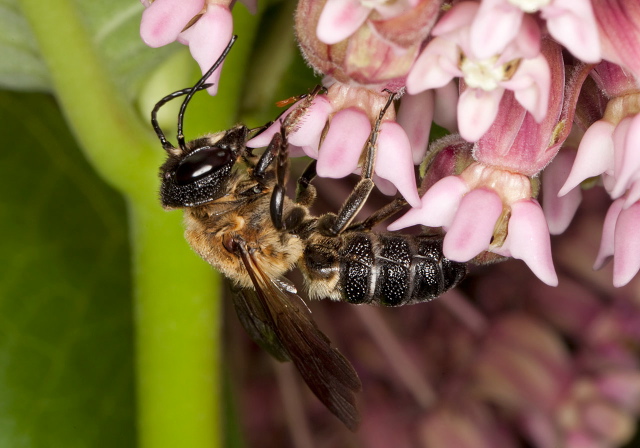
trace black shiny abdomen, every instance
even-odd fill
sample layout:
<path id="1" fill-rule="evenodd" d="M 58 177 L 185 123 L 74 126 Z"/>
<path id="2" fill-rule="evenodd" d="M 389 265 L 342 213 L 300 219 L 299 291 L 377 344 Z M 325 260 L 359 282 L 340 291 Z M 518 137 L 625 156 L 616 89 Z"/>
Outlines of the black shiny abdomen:
<path id="1" fill-rule="evenodd" d="M 344 234 L 338 237 L 341 241 L 337 248 L 337 255 L 331 261 L 339 276 L 336 286 L 340 291 L 343 300 L 352 303 L 373 303 L 386 306 L 397 306 L 432 300 L 456 285 L 465 277 L 467 270 L 465 264 L 451 261 L 444 257 L 442 250 L 442 237 L 437 237 L 355 232 Z M 322 250 L 308 246 L 305 256 L 308 260 L 315 257 L 314 267 L 307 263 L 307 269 L 317 272 L 320 268 L 326 270 L 330 267 L 316 262 L 323 258 L 316 255 Z"/>

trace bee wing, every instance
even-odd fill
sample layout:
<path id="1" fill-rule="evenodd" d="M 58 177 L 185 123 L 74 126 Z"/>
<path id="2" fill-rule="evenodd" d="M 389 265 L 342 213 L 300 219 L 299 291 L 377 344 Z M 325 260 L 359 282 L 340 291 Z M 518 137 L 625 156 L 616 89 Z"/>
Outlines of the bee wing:
<path id="1" fill-rule="evenodd" d="M 290 360 L 286 350 L 270 324 L 271 318 L 265 312 L 264 307 L 260 305 L 260 302 L 255 291 L 247 289 L 232 288 L 233 301 L 237 316 L 246 331 L 253 340 L 263 349 L 276 359 L 282 362 Z"/>
<path id="2" fill-rule="evenodd" d="M 257 301 L 250 308 L 263 308 L 252 315 L 266 319 L 260 323 L 271 329 L 282 347 L 301 374 L 306 383 L 319 400 L 351 430 L 356 430 L 360 418 L 355 403 L 355 393 L 360 391 L 362 386 L 357 374 L 349 362 L 331 343 L 327 336 L 319 330 L 308 311 L 296 305 L 302 299 L 294 293 L 282 289 L 258 267 L 259 266 L 245 248 L 241 248 L 239 252 L 254 285 Z"/>

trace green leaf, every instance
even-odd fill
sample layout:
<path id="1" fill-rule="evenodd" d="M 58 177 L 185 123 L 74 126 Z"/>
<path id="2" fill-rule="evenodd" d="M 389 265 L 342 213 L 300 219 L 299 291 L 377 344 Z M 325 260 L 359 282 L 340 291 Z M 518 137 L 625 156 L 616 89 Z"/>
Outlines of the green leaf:
<path id="1" fill-rule="evenodd" d="M 0 92 L 0 130 L 7 142 L 0 156 L 0 187 L 4 193 L 0 210 L 3 236 L 0 243 L 0 447 L 126 447 L 135 445 L 134 412 L 131 282 L 125 206 L 121 198 L 104 184 L 83 158 L 51 97 L 45 95 Z"/>
<path id="2" fill-rule="evenodd" d="M 112 0 L 105 2 L 86 0 L 76 0 L 76 5 L 93 41 L 95 48 L 99 50 L 107 68 L 126 98 L 132 99 L 139 90 L 146 76 L 173 52 L 181 46 L 174 44 L 158 49 L 147 48 L 139 37 L 140 18 L 144 8 L 138 0 Z M 23 16 L 17 0 L 0 0 L 0 52 L 3 56 L 0 60 L 0 87 L 10 89 L 27 90 L 52 91 L 52 84 L 31 29 Z M 43 3 L 42 14 L 48 14 L 47 6 Z M 51 38 L 56 39 L 55 30 L 51 30 Z"/>
<path id="3" fill-rule="evenodd" d="M 12 89 L 27 90 L 46 90 L 50 88 L 51 81 L 48 74 L 46 66 L 40 57 L 36 42 L 26 21 L 22 15 L 17 5 L 17 0 L 0 0 L 0 53 L 2 57 L 0 61 L 0 87 Z"/>

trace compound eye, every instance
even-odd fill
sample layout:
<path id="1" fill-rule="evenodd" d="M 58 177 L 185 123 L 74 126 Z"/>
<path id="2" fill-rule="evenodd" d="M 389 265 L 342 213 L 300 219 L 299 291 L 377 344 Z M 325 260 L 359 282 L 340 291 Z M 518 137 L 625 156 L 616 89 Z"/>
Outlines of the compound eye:
<path id="1" fill-rule="evenodd" d="M 232 159 L 232 155 L 231 151 L 215 147 L 209 147 L 197 151 L 183 160 L 177 168 L 175 172 L 175 178 L 177 183 L 181 185 L 185 185 L 203 178 L 209 175 L 221 167 L 228 164 Z"/>

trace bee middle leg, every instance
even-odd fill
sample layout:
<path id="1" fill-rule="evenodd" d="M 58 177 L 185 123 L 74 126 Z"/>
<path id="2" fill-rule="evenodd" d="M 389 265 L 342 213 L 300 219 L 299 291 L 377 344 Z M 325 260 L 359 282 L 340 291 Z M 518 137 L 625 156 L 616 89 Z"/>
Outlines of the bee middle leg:
<path id="1" fill-rule="evenodd" d="M 380 112 L 366 144 L 366 149 L 365 160 L 363 164 L 361 178 L 354 188 L 352 192 L 345 201 L 337 214 L 328 214 L 322 217 L 318 224 L 320 231 L 330 236 L 335 236 L 345 231 L 350 225 L 355 217 L 364 205 L 375 185 L 372 179 L 377 148 L 377 140 L 380 130 L 382 119 L 395 98 L 397 94 L 391 93 L 385 105 Z"/>

